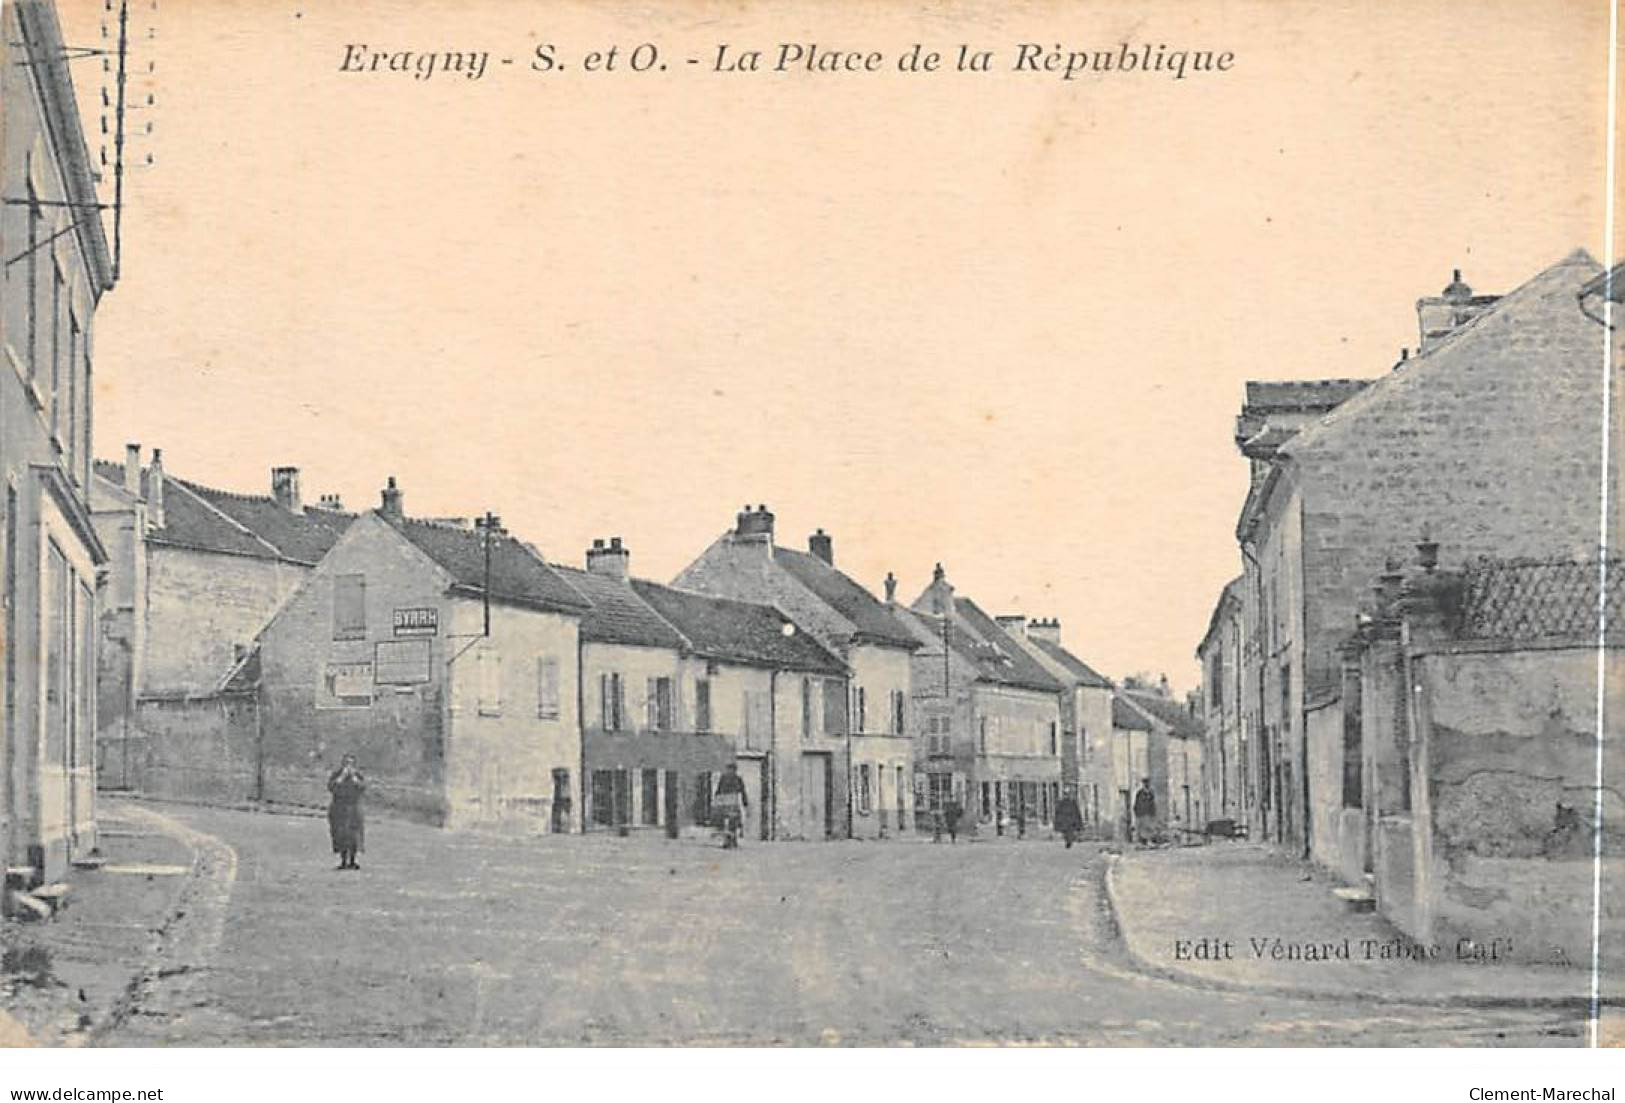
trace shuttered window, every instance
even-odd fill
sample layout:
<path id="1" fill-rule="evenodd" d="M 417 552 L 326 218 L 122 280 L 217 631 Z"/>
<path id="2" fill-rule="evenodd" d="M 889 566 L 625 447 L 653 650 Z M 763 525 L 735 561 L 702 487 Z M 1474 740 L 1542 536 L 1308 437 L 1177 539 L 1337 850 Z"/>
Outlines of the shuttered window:
<path id="1" fill-rule="evenodd" d="M 542 719 L 559 719 L 561 707 L 559 663 L 557 659 L 543 656 L 537 658 L 537 716 Z"/>
<path id="2" fill-rule="evenodd" d="M 353 640 L 366 639 L 365 591 L 365 574 L 339 574 L 334 581 L 333 636 L 334 640 Z"/>

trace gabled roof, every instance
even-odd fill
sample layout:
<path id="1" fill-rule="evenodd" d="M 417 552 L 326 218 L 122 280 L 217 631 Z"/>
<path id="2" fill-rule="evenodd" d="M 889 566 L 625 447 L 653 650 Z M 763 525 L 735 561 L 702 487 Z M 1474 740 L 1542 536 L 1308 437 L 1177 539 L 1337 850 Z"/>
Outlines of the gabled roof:
<path id="1" fill-rule="evenodd" d="M 719 661 L 840 676 L 848 673 L 843 663 L 774 607 L 703 595 L 635 579 L 629 585 L 647 603 L 686 638 L 695 654 Z"/>
<path id="2" fill-rule="evenodd" d="M 1054 693 L 1061 692 L 1064 687 L 1036 660 L 998 626 L 996 622 L 969 598 L 955 595 L 948 635 L 951 650 L 973 665 L 979 680 L 996 684 Z M 942 621 L 940 615 L 913 609 L 908 612 L 915 620 L 922 637 L 940 641 L 942 634 Z"/>
<path id="3" fill-rule="evenodd" d="M 293 513 L 268 496 L 254 496 L 218 489 L 166 473 L 163 479 L 163 503 L 164 525 L 147 533 L 150 541 L 172 546 L 217 553 L 286 561 L 307 566 L 315 565 L 337 541 L 356 516 L 346 512 L 316 508 Z M 96 459 L 94 466 L 95 474 L 122 489 L 124 465 Z M 141 493 L 147 495 L 150 484 L 150 467 L 141 472 Z"/>
<path id="4" fill-rule="evenodd" d="M 1201 738 L 1205 733 L 1201 723 L 1179 702 L 1155 692 L 1130 690 L 1119 690 L 1119 697 L 1133 707 L 1137 708 L 1171 730 L 1172 734 L 1182 738 Z M 1114 725 L 1116 714 L 1116 706 L 1114 701 Z"/>
<path id="5" fill-rule="evenodd" d="M 589 602 L 534 552 L 507 534 L 492 537 L 490 548 L 490 596 L 494 599 L 558 612 L 585 613 L 592 608 Z M 485 533 L 411 518 L 396 519 L 374 511 L 383 520 L 453 577 L 454 586 L 481 596 L 485 591 Z"/>
<path id="6" fill-rule="evenodd" d="M 1273 381 L 1248 381 L 1245 385 L 1245 406 L 1256 411 L 1310 410 L 1338 404 L 1362 390 L 1370 383 L 1370 379 L 1335 378 L 1331 379 Z"/>
<path id="7" fill-rule="evenodd" d="M 558 566 L 554 568 L 572 587 L 591 603 L 591 609 L 583 615 L 579 633 L 584 641 L 667 649 L 681 652 L 688 650 L 688 641 L 639 596 L 628 581 L 598 575 L 576 568 Z"/>
<path id="8" fill-rule="evenodd" d="M 1369 410 L 1377 409 L 1427 383 L 1428 378 L 1453 365 L 1471 365 L 1473 357 L 1486 341 L 1504 344 L 1512 327 L 1527 339 L 1540 332 L 1568 325 L 1582 313 L 1576 296 L 1604 269 L 1586 250 L 1580 248 L 1525 282 L 1430 348 L 1408 359 L 1400 370 L 1390 372 L 1324 416 L 1306 426 L 1280 449 L 1283 456 L 1300 456 L 1315 447 L 1347 435 L 1350 426 Z"/>
<path id="9" fill-rule="evenodd" d="M 1152 731 L 1155 726 L 1148 714 L 1128 701 L 1119 693 L 1112 696 L 1112 723 L 1114 728 L 1131 731 Z"/>
<path id="10" fill-rule="evenodd" d="M 854 640 L 912 650 L 919 645 L 913 634 L 897 620 L 882 602 L 852 579 L 814 555 L 782 547 L 774 547 L 773 561 L 855 627 Z"/>
<path id="11" fill-rule="evenodd" d="M 1112 682 L 1093 669 L 1061 645 L 1047 640 L 1029 635 L 1027 639 L 1046 655 L 1069 672 L 1079 685 L 1097 688 L 1112 688 Z"/>

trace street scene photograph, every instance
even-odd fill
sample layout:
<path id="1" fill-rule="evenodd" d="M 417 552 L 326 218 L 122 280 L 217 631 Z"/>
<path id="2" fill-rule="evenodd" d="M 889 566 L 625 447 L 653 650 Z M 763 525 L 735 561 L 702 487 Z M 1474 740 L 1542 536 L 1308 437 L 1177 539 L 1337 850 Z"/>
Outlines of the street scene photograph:
<path id="1" fill-rule="evenodd" d="M 1625 1044 L 1625 572 L 1619 515 L 1621 240 L 1613 219 L 1614 2 L 1349 5 L 1337 0 L 823 4 L 320 0 L 5 0 L 0 6 L 0 597 L 0 1047 L 68 1052 L 215 1049 L 1398 1048 L 1589 1050 Z M 1566 1082 L 1481 1075 L 1474 1091 L 1562 1088 L 1561 1099 L 1613 1099 L 1613 1071 L 1587 1060 Z M 70 1094 L 82 1065 L 63 1057 L 9 1098 L 186 1098 Z"/>

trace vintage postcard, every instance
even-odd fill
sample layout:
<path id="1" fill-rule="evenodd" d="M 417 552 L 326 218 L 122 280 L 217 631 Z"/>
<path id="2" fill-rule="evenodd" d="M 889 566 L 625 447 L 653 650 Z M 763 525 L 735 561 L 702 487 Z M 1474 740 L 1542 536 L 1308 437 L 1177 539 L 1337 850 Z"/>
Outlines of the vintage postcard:
<path id="1" fill-rule="evenodd" d="M 1622 275 L 1612 206 L 1616 15 L 1608 1 L 1027 0 L 1020 2 L 4 0 L 0 79 L 0 570 L 4 571 L 0 1031 L 8 1043 L 49 1047 L 1610 1046 L 1623 1038 L 1625 598 L 1618 519 Z"/>

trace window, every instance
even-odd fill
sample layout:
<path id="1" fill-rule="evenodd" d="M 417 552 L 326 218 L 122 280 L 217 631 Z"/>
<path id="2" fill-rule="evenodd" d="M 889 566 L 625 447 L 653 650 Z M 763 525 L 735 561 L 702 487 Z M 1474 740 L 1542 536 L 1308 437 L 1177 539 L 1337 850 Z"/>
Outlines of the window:
<path id="1" fill-rule="evenodd" d="M 1054 756 L 1059 754 L 1058 726 L 1056 722 L 1052 721 L 1048 725 L 1048 739 L 1049 755 Z"/>
<path id="2" fill-rule="evenodd" d="M 500 716 L 502 709 L 502 655 L 496 652 L 482 649 L 478 654 L 479 701 L 478 708 L 480 714 L 487 716 Z"/>
<path id="3" fill-rule="evenodd" d="M 802 692 L 801 711 L 801 735 L 803 740 L 809 739 L 813 733 L 813 702 L 812 679 L 803 677 L 801 685 Z"/>
<path id="4" fill-rule="evenodd" d="M 978 747 L 980 752 L 984 754 L 988 752 L 988 717 L 984 715 L 979 718 Z"/>
<path id="5" fill-rule="evenodd" d="M 669 677 L 647 678 L 646 685 L 646 729 L 656 731 L 670 731 L 674 728 L 672 683 Z"/>
<path id="6" fill-rule="evenodd" d="M 903 766 L 899 765 L 895 767 L 895 779 L 894 792 L 898 825 L 900 830 L 906 830 L 905 811 L 905 793 L 906 787 L 905 770 Z"/>
<path id="7" fill-rule="evenodd" d="M 906 699 L 904 693 L 898 690 L 892 690 L 890 696 L 891 703 L 890 732 L 895 735 L 905 735 L 905 705 Z"/>
<path id="8" fill-rule="evenodd" d="M 646 826 L 656 826 L 659 822 L 659 772 L 655 769 L 645 768 L 641 770 L 640 815 L 640 823 Z"/>
<path id="9" fill-rule="evenodd" d="M 744 746 L 752 748 L 767 748 L 771 741 L 771 705 L 768 692 L 747 690 L 743 694 L 743 734 Z"/>
<path id="10" fill-rule="evenodd" d="M 624 715 L 624 690 L 620 673 L 604 673 L 600 679 L 601 725 L 603 730 L 612 732 L 623 731 Z"/>
<path id="11" fill-rule="evenodd" d="M 873 797 L 871 767 L 868 763 L 860 764 L 858 782 L 858 813 L 864 815 L 871 815 L 873 808 Z"/>
<path id="12" fill-rule="evenodd" d="M 928 775 L 928 809 L 935 811 L 944 808 L 952 797 L 952 786 L 953 774 L 944 772 L 933 772 Z"/>
<path id="13" fill-rule="evenodd" d="M 866 717 L 866 692 L 865 687 L 859 686 L 855 688 L 856 720 L 855 731 L 860 733 L 867 732 Z"/>
<path id="14" fill-rule="evenodd" d="M 846 690 L 843 682 L 835 679 L 823 680 L 823 732 L 827 735 L 839 735 L 846 731 Z"/>
<path id="15" fill-rule="evenodd" d="M 561 711 L 560 680 L 559 664 L 557 659 L 543 656 L 537 658 L 537 717 L 543 719 L 558 719 Z"/>
<path id="16" fill-rule="evenodd" d="M 695 730 L 699 732 L 708 732 L 712 729 L 711 706 L 711 684 L 708 678 L 697 678 L 695 685 Z"/>
<path id="17" fill-rule="evenodd" d="M 365 574 L 344 574 L 336 576 L 334 581 L 333 636 L 334 640 L 357 640 L 366 638 L 365 593 Z"/>

